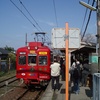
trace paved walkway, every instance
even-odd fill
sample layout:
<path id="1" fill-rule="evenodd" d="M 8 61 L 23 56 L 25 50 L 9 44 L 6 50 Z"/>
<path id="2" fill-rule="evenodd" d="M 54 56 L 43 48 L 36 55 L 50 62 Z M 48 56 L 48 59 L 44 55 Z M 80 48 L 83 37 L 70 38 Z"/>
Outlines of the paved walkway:
<path id="1" fill-rule="evenodd" d="M 44 94 L 42 95 L 41 100 L 66 100 L 65 95 L 66 95 L 65 92 L 65 81 L 60 81 L 60 89 L 57 93 L 52 91 L 51 88 L 51 80 Z M 71 90 L 72 90 L 72 86 L 70 86 L 69 89 L 69 100 L 92 100 L 92 90 L 88 87 L 80 87 L 80 93 L 78 94 L 73 93 Z"/>
<path id="2" fill-rule="evenodd" d="M 92 90 L 88 87 L 80 87 L 80 93 L 78 94 L 76 94 L 70 91 L 69 96 L 69 100 L 92 100 Z"/>

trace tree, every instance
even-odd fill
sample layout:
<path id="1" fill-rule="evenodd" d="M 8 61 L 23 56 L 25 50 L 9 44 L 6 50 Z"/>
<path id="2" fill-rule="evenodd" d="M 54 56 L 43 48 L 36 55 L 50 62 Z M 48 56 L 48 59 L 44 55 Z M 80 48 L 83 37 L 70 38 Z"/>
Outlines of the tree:
<path id="1" fill-rule="evenodd" d="M 8 47 L 7 44 L 5 48 L 4 46 L 4 49 L 10 51 L 10 52 L 15 50 L 14 49 L 13 47 Z"/>
<path id="2" fill-rule="evenodd" d="M 94 34 L 86 34 L 83 40 L 84 41 L 87 43 L 96 43 L 97 42 L 96 37 Z"/>
<path id="3" fill-rule="evenodd" d="M 9 71 L 11 66 L 14 68 L 15 68 L 16 56 L 14 53 L 9 53 L 7 58 L 7 62 L 9 67 L 8 68 Z"/>

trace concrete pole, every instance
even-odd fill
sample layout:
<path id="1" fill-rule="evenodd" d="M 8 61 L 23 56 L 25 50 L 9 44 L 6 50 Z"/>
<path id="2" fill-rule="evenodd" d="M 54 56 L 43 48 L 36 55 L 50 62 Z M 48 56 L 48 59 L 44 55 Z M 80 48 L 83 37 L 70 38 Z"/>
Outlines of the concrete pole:
<path id="1" fill-rule="evenodd" d="M 9 57 L 9 63 L 8 70 L 10 70 L 10 61 L 11 61 Z"/>
<path id="2" fill-rule="evenodd" d="M 98 52 L 98 72 L 100 72 L 100 0 L 97 0 L 97 41 L 99 45 Z"/>

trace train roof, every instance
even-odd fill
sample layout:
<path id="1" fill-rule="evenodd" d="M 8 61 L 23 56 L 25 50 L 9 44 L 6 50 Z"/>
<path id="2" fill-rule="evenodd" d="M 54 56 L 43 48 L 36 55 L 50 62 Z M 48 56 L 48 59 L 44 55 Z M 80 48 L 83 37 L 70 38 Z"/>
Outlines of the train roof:
<path id="1" fill-rule="evenodd" d="M 29 42 L 28 41 L 27 46 L 21 47 L 16 50 L 20 50 L 18 49 L 26 51 L 28 50 L 28 46 L 29 47 L 36 49 L 36 48 L 43 49 L 44 48 L 45 49 L 49 49 L 50 51 L 50 48 L 42 43 L 43 42 Z"/>

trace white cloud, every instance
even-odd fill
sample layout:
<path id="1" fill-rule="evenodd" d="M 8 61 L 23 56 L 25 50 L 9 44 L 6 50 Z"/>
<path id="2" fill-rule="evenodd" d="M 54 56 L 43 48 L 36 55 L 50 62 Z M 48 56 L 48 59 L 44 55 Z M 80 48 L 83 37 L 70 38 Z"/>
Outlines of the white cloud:
<path id="1" fill-rule="evenodd" d="M 41 20 L 39 22 L 46 24 L 52 27 L 56 26 L 56 24 L 52 22 L 48 22 Z"/>
<path id="2" fill-rule="evenodd" d="M 56 26 L 56 24 L 52 22 L 45 22 L 49 25 L 52 26 Z"/>

